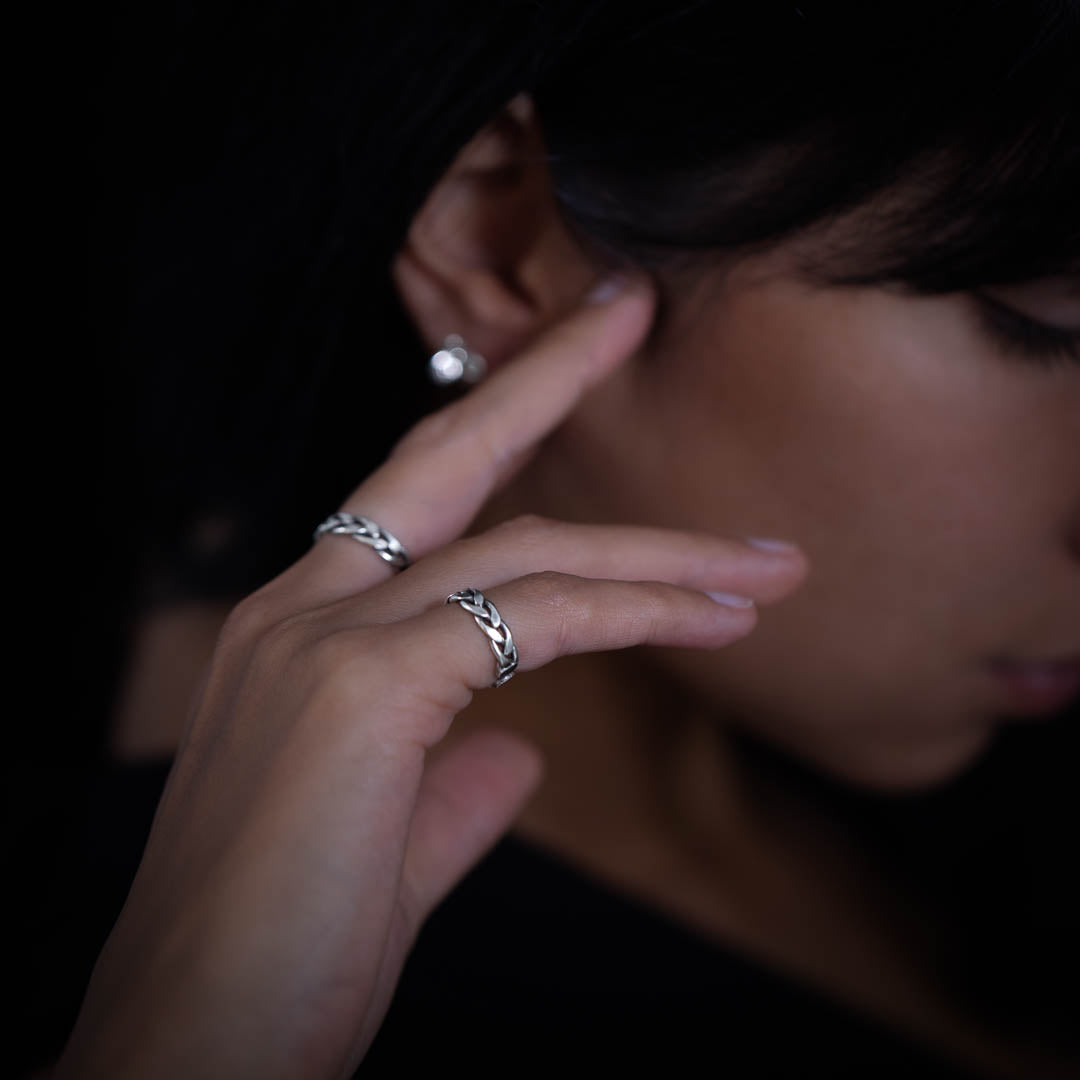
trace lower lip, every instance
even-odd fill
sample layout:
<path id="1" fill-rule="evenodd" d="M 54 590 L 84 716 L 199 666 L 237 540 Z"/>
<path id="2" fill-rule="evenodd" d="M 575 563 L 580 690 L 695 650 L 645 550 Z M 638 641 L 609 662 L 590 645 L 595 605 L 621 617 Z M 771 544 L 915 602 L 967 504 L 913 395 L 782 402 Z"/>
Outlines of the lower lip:
<path id="1" fill-rule="evenodd" d="M 1040 715 L 1057 711 L 1065 707 L 1080 691 L 1080 663 L 1074 662 L 1055 664 L 1026 664 L 1004 661 L 993 661 L 990 665 L 990 670 L 1009 696 L 1011 710 L 1028 715 Z"/>

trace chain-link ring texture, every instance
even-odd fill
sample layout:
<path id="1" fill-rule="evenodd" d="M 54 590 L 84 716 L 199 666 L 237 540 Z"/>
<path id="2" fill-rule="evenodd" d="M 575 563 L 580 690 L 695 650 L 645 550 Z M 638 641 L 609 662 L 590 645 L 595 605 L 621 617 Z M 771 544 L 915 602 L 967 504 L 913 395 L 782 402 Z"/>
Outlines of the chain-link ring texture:
<path id="1" fill-rule="evenodd" d="M 492 686 L 499 687 L 513 677 L 518 665 L 518 653 L 509 627 L 501 618 L 496 608 L 479 590 L 469 588 L 447 596 L 447 604 L 456 603 L 473 615 L 474 621 L 487 637 L 496 660 L 496 678 Z"/>
<path id="2" fill-rule="evenodd" d="M 331 533 L 349 536 L 357 541 L 370 547 L 385 561 L 397 569 L 403 569 L 411 564 L 406 548 L 395 537 L 368 518 L 344 512 L 335 512 L 319 525 L 313 536 L 313 542 L 318 540 L 324 534 Z"/>

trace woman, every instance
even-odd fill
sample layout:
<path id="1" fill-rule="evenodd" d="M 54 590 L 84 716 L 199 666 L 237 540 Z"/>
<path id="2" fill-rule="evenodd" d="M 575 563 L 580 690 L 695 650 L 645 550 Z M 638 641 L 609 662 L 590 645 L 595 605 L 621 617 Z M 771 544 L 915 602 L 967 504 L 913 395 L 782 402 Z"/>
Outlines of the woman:
<path id="1" fill-rule="evenodd" d="M 1080 417 L 1075 4 L 951 4 L 927 9 L 776 4 L 734 14 L 724 5 L 596 5 L 455 12 L 411 37 L 397 27 L 416 12 L 358 13 L 267 23 L 299 70 L 339 96 L 303 95 L 274 67 L 284 104 L 252 78 L 240 106 L 267 100 L 277 136 L 314 146 L 356 100 L 368 103 L 318 179 L 322 237 L 302 271 L 316 286 L 279 319 L 260 295 L 278 352 L 251 356 L 263 369 L 300 358 L 312 332 L 354 303 L 362 312 L 363 372 L 398 362 L 397 344 L 377 320 L 389 286 L 429 355 L 456 332 L 491 372 L 477 388 L 411 430 L 342 503 L 313 547 L 206 629 L 207 666 L 172 718 L 139 708 L 148 668 L 132 667 L 113 733 L 120 754 L 178 739 L 177 756 L 135 884 L 99 962 L 58 1075 L 342 1076 L 364 1061 L 396 1066 L 464 1044 L 514 1067 L 581 1043 L 582 1060 L 651 1061 L 681 1071 L 706 1041 L 733 1041 L 739 1024 L 690 991 L 656 1002 L 573 993 L 574 971 L 532 1017 L 512 997 L 544 974 L 541 956 L 522 966 L 497 1030 L 464 1024 L 488 999 L 457 998 L 461 968 L 422 970 L 398 1021 L 393 995 L 419 927 L 506 831 L 645 911 L 645 928 L 675 922 L 720 970 L 774 971 L 785 987 L 755 998 L 781 1046 L 732 1050 L 731 1069 L 799 1071 L 805 1051 L 782 1046 L 792 1033 L 836 1023 L 821 1001 L 846 1009 L 836 1067 L 1039 1075 L 1065 1068 L 1065 1034 L 1040 1016 L 1003 1023 L 940 977 L 941 935 L 887 853 L 860 834 L 855 789 L 897 795 L 951 782 L 971 767 L 1009 717 L 1064 714 L 1080 690 Z M 250 485 L 230 508 L 257 535 L 274 525 L 267 489 L 283 475 L 264 465 L 265 491 Z M 256 189 L 262 144 L 255 137 L 222 170 L 238 203 Z M 322 464 L 349 445 L 318 421 L 303 453 Z M 338 406 L 354 431 L 385 403 L 371 391 Z M 413 77 L 377 99 L 385 114 L 371 116 L 372 89 L 406 58 Z M 464 963 L 529 939 L 533 920 L 515 938 L 444 954 Z M 279 400 L 236 381 L 269 433 Z M 374 73 L 355 72 L 363 29 L 373 35 Z M 299 183 L 281 217 L 294 223 L 309 204 Z M 292 254 L 277 233 L 262 243 L 287 267 Z M 553 1046 L 519 1040 L 554 1030 Z"/>

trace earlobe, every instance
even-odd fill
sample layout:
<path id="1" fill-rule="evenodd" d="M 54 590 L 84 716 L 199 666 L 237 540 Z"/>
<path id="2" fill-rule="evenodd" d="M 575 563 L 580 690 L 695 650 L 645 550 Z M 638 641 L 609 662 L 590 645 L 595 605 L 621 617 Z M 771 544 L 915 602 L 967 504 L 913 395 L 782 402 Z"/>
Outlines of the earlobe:
<path id="1" fill-rule="evenodd" d="M 393 261 L 392 274 L 399 296 L 412 318 L 420 337 L 433 351 L 439 348 L 449 334 L 459 334 L 473 348 L 488 357 L 493 366 L 521 349 L 535 333 L 537 314 L 533 307 L 510 290 L 490 271 L 475 269 L 449 276 L 422 260 L 413 246 L 407 244 Z"/>
<path id="2" fill-rule="evenodd" d="M 423 340 L 435 350 L 448 334 L 459 334 L 494 366 L 521 349 L 535 335 L 574 306 L 596 273 L 570 238 L 555 208 L 542 140 L 527 97 L 514 100 L 465 146 L 419 211 L 392 266 L 395 285 Z"/>

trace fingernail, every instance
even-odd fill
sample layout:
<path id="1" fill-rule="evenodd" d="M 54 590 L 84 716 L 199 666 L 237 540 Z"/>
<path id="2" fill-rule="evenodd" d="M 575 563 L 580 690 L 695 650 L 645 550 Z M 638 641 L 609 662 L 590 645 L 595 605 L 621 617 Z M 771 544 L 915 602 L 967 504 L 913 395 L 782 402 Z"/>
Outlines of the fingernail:
<path id="1" fill-rule="evenodd" d="M 627 276 L 620 271 L 603 279 L 592 288 L 585 296 L 585 302 L 589 304 L 604 304 L 615 298 L 623 289 L 627 281 Z"/>
<path id="2" fill-rule="evenodd" d="M 746 543 L 760 550 L 768 552 L 779 553 L 792 552 L 797 550 L 797 545 L 783 540 L 768 538 L 746 537 Z"/>
<path id="3" fill-rule="evenodd" d="M 707 595 L 716 602 L 723 605 L 739 608 L 749 608 L 754 606 L 754 600 L 733 594 L 721 592 L 707 592 Z"/>

